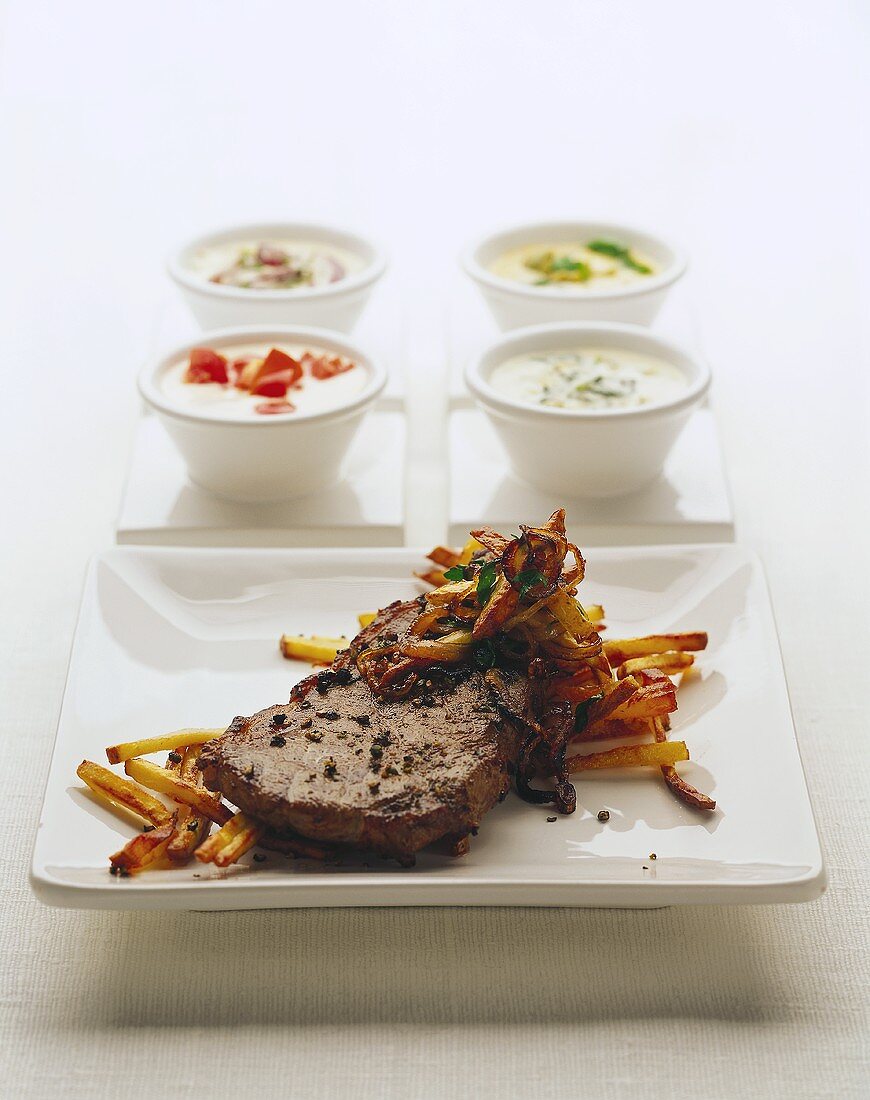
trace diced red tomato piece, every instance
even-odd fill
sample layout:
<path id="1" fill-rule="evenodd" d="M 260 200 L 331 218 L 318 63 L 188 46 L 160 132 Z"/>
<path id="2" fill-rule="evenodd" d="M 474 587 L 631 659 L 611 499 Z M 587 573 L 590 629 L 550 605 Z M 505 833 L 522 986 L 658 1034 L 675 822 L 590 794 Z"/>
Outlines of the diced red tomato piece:
<path id="1" fill-rule="evenodd" d="M 266 356 L 258 373 L 257 380 L 276 373 L 286 371 L 291 372 L 291 380 L 288 385 L 292 384 L 302 378 L 302 365 L 286 353 L 276 348 L 272 348 Z"/>
<path id="2" fill-rule="evenodd" d="M 255 386 L 251 392 L 255 396 L 259 396 L 275 398 L 280 397 L 285 397 L 287 392 L 288 386 L 286 380 L 281 377 L 282 372 L 265 377 Z"/>
<path id="3" fill-rule="evenodd" d="M 295 411 L 295 406 L 291 403 L 285 400 L 272 400 L 263 402 L 255 406 L 255 412 L 264 415 L 273 415 L 283 413 L 287 413 Z"/>
<path id="4" fill-rule="evenodd" d="M 303 357 L 303 364 L 307 366 L 313 377 L 319 380 L 325 380 L 355 368 L 356 364 L 350 360 L 345 360 L 340 357 L 314 356 L 309 353 Z"/>
<path id="5" fill-rule="evenodd" d="M 283 370 L 268 375 L 262 376 L 251 392 L 258 396 L 279 396 L 274 390 L 276 385 L 281 387 L 280 397 L 285 395 L 290 388 L 298 388 L 298 379 L 300 375 L 294 370 Z"/>
<path id="6" fill-rule="evenodd" d="M 210 348 L 193 348 L 190 353 L 188 366 L 185 376 L 185 381 L 192 383 L 217 383 L 224 384 L 228 383 L 227 362 L 226 358 Z"/>

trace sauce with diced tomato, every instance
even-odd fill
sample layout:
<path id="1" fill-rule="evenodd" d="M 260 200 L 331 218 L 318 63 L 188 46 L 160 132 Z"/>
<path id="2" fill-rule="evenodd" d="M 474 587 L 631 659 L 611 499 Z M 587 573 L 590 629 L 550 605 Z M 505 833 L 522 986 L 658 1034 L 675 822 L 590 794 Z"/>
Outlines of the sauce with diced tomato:
<path id="1" fill-rule="evenodd" d="M 303 415 L 341 407 L 362 391 L 366 384 L 368 372 L 352 360 L 322 348 L 299 345 L 268 346 L 256 345 L 236 345 L 222 348 L 200 347 L 192 349 L 187 357 L 166 370 L 162 382 L 163 393 L 177 403 L 228 419 L 283 415 Z"/>

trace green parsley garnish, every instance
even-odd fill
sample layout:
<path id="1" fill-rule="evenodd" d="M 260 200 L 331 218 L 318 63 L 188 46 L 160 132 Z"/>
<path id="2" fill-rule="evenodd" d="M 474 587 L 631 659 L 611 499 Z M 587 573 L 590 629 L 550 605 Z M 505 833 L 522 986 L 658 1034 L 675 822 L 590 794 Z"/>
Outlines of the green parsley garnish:
<path id="1" fill-rule="evenodd" d="M 609 383 L 601 374 L 592 379 L 579 384 L 575 388 L 575 392 L 579 394 L 586 392 L 607 398 L 619 398 L 626 397 L 636 389 L 636 381 L 632 379 L 611 379 Z"/>
<path id="2" fill-rule="evenodd" d="M 461 565 L 457 565 L 445 571 L 444 574 L 445 578 L 450 581 L 459 581 L 465 579 L 465 567 Z"/>
<path id="3" fill-rule="evenodd" d="M 485 669 L 494 667 L 497 661 L 497 651 L 493 642 L 491 639 L 484 639 L 474 645 L 472 650 L 473 658 L 478 667 Z"/>
<path id="4" fill-rule="evenodd" d="M 514 586 L 519 589 L 519 595 L 520 599 L 524 599 L 530 590 L 535 587 L 546 584 L 546 577 L 539 571 L 535 569 L 524 569 L 514 579 Z"/>
<path id="5" fill-rule="evenodd" d="M 496 567 L 496 562 L 486 562 L 482 566 L 478 575 L 477 591 L 477 599 L 480 606 L 484 606 L 487 602 L 497 582 Z"/>
<path id="6" fill-rule="evenodd" d="M 599 693 L 589 698 L 584 700 L 577 705 L 575 712 L 575 732 L 581 732 L 586 728 L 590 708 L 593 703 L 603 698 L 603 693 Z"/>
<path id="7" fill-rule="evenodd" d="M 589 243 L 587 247 L 591 251 L 617 259 L 627 267 L 641 274 L 652 274 L 652 268 L 635 259 L 630 249 L 615 242 L 603 240 L 596 240 Z"/>
<path id="8" fill-rule="evenodd" d="M 591 272 L 590 266 L 581 260 L 573 260 L 567 255 L 557 256 L 553 251 L 548 251 L 525 260 L 525 266 L 540 273 L 545 277 L 535 281 L 535 285 L 544 285 L 550 282 L 584 282 L 590 278 Z"/>

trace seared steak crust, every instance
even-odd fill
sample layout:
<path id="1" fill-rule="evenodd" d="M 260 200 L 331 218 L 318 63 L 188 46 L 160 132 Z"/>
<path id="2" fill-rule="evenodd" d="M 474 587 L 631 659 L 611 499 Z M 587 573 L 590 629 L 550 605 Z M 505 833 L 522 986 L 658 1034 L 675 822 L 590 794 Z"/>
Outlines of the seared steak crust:
<path id="1" fill-rule="evenodd" d="M 501 717 L 483 672 L 468 667 L 454 673 L 438 672 L 419 684 L 411 697 L 394 702 L 376 700 L 356 668 L 355 657 L 363 647 L 404 629 L 420 609 L 416 600 L 387 607 L 323 676 L 314 677 L 295 690 L 290 703 L 274 705 L 249 718 L 237 717 L 223 736 L 204 745 L 199 761 L 206 784 L 261 824 L 322 842 L 369 850 L 408 862 L 415 852 L 443 837 L 462 837 L 477 827 L 485 813 L 509 788 L 509 774 L 517 752 L 515 724 Z"/>

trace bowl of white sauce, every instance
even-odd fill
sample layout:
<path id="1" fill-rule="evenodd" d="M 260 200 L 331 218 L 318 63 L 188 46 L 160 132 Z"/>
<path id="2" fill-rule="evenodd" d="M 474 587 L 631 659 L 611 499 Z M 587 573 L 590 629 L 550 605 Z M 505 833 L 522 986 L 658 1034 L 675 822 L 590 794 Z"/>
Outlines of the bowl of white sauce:
<path id="1" fill-rule="evenodd" d="M 262 223 L 224 229 L 192 239 L 171 255 L 167 269 L 203 329 L 243 324 L 300 323 L 347 332 L 353 328 L 386 264 L 384 253 L 372 242 L 356 234 L 330 227 L 303 223 Z"/>
<path id="2" fill-rule="evenodd" d="M 501 330 L 543 323 L 566 321 L 610 321 L 648 325 L 653 322 L 671 287 L 684 273 L 688 262 L 680 249 L 662 238 L 621 224 L 579 221 L 564 221 L 525 224 L 487 235 L 470 246 L 462 256 L 462 266 L 477 285 Z"/>
<path id="3" fill-rule="evenodd" d="M 488 345 L 466 368 L 466 382 L 479 407 L 487 414 L 504 448 L 515 476 L 550 494 L 570 498 L 601 498 L 631 493 L 658 479 L 665 461 L 694 408 L 702 402 L 711 382 L 709 367 L 685 349 L 636 325 L 576 323 L 533 326 L 516 331 Z"/>
<path id="4" fill-rule="evenodd" d="M 154 411 L 185 461 L 191 482 L 219 496 L 244 502 L 277 502 L 326 490 L 339 480 L 347 452 L 361 424 L 385 386 L 386 374 L 382 366 L 358 345 L 328 330 L 290 325 L 265 327 L 244 326 L 214 331 L 179 346 L 142 369 L 138 385 L 145 402 Z"/>

